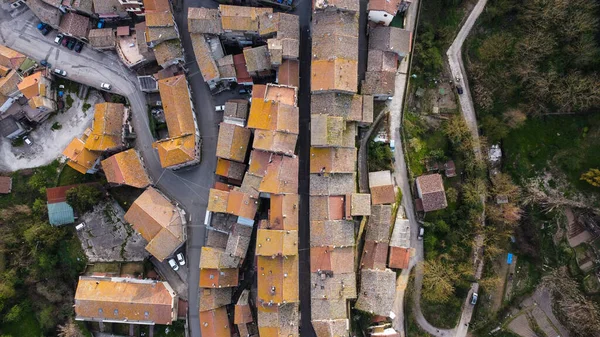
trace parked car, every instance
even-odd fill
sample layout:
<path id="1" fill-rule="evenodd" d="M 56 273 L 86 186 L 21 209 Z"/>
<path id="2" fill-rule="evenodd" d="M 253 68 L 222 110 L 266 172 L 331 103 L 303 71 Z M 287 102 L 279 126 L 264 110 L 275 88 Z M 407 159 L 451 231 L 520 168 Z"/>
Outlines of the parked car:
<path id="1" fill-rule="evenodd" d="M 218 105 L 216 106 L 215 107 L 215 111 L 218 112 L 223 112 L 225 108 L 225 105 Z"/>
<path id="2" fill-rule="evenodd" d="M 37 28 L 44 36 L 48 34 L 51 30 L 51 27 L 44 23 L 39 23 L 37 26 Z"/>
<path id="3" fill-rule="evenodd" d="M 180 268 L 179 267 L 175 260 L 171 258 L 168 262 L 172 269 L 176 271 Z"/>
<path id="4" fill-rule="evenodd" d="M 76 226 L 75 229 L 78 231 L 84 228 L 85 224 L 85 222 L 82 222 Z"/>
<path id="5" fill-rule="evenodd" d="M 72 39 L 68 37 L 64 37 L 62 40 L 62 46 L 66 47 L 70 41 Z"/>
<path id="6" fill-rule="evenodd" d="M 78 41 L 75 45 L 74 50 L 78 53 L 80 53 L 84 45 L 84 43 L 80 41 Z"/>
<path id="7" fill-rule="evenodd" d="M 56 37 L 54 41 L 56 44 L 60 44 L 62 41 L 64 37 L 64 35 L 59 33 Z"/>
<path id="8" fill-rule="evenodd" d="M 46 24 L 42 22 L 41 22 L 37 24 L 37 29 L 41 31 L 43 28 L 47 27 L 47 24 Z"/>
<path id="9" fill-rule="evenodd" d="M 40 65 L 46 67 L 51 68 L 51 64 L 49 63 L 45 60 L 41 60 L 40 63 Z"/>
<path id="10" fill-rule="evenodd" d="M 419 227 L 418 238 L 418 240 L 422 240 L 424 235 L 424 227 L 420 226 L 422 227 Z"/>
<path id="11" fill-rule="evenodd" d="M 474 292 L 472 295 L 472 298 L 470 303 L 473 305 L 475 305 L 477 301 L 478 297 L 478 294 Z"/>
<path id="12" fill-rule="evenodd" d="M 461 86 L 457 86 L 457 91 L 459 95 L 462 95 L 463 93 L 464 92 L 462 87 Z"/>
<path id="13" fill-rule="evenodd" d="M 102 18 L 97 24 L 97 28 L 99 29 L 104 28 L 105 24 L 105 22 Z"/>
<path id="14" fill-rule="evenodd" d="M 26 136 L 24 136 L 23 139 L 26 144 L 30 146 L 32 146 L 33 142 Z"/>
<path id="15" fill-rule="evenodd" d="M 245 87 L 241 87 L 243 88 L 239 89 L 239 94 L 243 94 L 241 95 L 247 94 L 251 94 L 251 89 Z"/>
<path id="16" fill-rule="evenodd" d="M 101 85 L 100 85 L 102 89 L 107 90 L 111 90 L 111 85 L 107 83 L 101 83 Z"/>
<path id="17" fill-rule="evenodd" d="M 70 39 L 69 43 L 68 41 L 67 47 L 69 50 L 73 50 L 74 47 L 76 43 L 76 40 L 74 39 Z"/>
<path id="18" fill-rule="evenodd" d="M 182 254 L 181 252 L 176 255 L 179 265 L 184 266 L 186 264 L 183 253 Z"/>
<path id="19" fill-rule="evenodd" d="M 287 4 L 288 6 L 292 6 L 293 2 L 293 0 L 287 0 Z"/>
<path id="20" fill-rule="evenodd" d="M 60 76 L 65 77 L 67 76 L 67 72 L 64 70 L 60 70 L 62 69 L 55 68 L 54 70 L 54 74 Z"/>

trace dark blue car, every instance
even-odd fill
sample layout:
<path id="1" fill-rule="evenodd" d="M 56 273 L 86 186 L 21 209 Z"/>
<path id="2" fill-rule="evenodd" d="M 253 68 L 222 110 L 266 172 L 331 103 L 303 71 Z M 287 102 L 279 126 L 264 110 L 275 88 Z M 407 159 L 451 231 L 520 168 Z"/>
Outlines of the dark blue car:
<path id="1" fill-rule="evenodd" d="M 43 23 L 38 23 L 37 28 L 44 36 L 48 34 L 49 33 L 51 29 L 47 24 Z"/>

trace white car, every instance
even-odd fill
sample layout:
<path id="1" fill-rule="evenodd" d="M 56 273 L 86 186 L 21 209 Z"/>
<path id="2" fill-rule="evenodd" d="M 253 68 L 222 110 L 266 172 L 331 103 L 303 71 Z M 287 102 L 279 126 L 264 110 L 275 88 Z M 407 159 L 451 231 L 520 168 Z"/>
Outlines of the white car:
<path id="1" fill-rule="evenodd" d="M 418 240 L 422 240 L 424 235 L 424 227 L 419 227 L 418 238 Z"/>
<path id="2" fill-rule="evenodd" d="M 478 297 L 478 294 L 477 293 L 473 293 L 472 296 L 471 303 L 470 301 L 471 305 L 475 305 L 477 301 Z"/>
<path id="3" fill-rule="evenodd" d="M 62 35 L 64 34 L 58 34 L 55 39 L 54 41 L 56 44 L 60 44 L 64 36 Z"/>
<path id="4" fill-rule="evenodd" d="M 30 146 L 34 143 L 26 136 L 24 136 L 23 139 L 26 144 Z"/>
<path id="5" fill-rule="evenodd" d="M 111 85 L 107 83 L 101 83 L 101 88 L 107 90 L 111 90 Z"/>
<path id="6" fill-rule="evenodd" d="M 54 70 L 54 74 L 64 77 L 68 76 L 67 75 L 67 72 L 64 70 L 60 70 L 62 69 L 55 68 Z"/>
<path id="7" fill-rule="evenodd" d="M 186 261 L 185 261 L 183 253 L 181 253 L 181 252 L 177 254 L 176 257 L 178 261 L 179 265 L 184 266 L 186 263 Z"/>
<path id="8" fill-rule="evenodd" d="M 216 112 L 220 112 L 224 111 L 225 107 L 224 105 L 217 105 L 219 106 L 215 106 L 215 110 Z"/>
<path id="9" fill-rule="evenodd" d="M 169 259 L 168 262 L 172 269 L 176 271 L 180 268 L 179 267 L 175 260 L 173 259 Z"/>

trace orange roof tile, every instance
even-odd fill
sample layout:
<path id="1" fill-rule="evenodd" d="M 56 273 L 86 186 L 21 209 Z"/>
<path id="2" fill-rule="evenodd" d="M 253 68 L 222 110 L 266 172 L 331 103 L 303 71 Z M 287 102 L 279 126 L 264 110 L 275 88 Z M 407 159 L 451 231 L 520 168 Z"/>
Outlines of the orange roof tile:
<path id="1" fill-rule="evenodd" d="M 134 227 L 149 243 L 146 249 L 158 259 L 162 261 L 184 242 L 183 222 L 179 212 L 175 206 L 164 196 L 157 190 L 152 187 L 148 187 L 133 203 L 123 218 Z"/>
<path id="2" fill-rule="evenodd" d="M 299 132 L 299 109 L 294 106 L 278 102 L 261 100 L 255 100 L 251 106 L 248 121 L 248 128 L 267 130 L 273 130 L 296 134 Z"/>
<path id="3" fill-rule="evenodd" d="M 271 8 L 246 7 L 242 6 L 224 5 L 220 5 L 219 9 L 221 16 L 222 28 L 227 31 L 253 31 L 258 32 L 259 28 L 259 16 L 265 13 L 273 13 L 273 9 Z"/>
<path id="4" fill-rule="evenodd" d="M 205 288 L 237 287 L 238 283 L 239 269 L 235 268 L 215 269 L 204 268 L 200 270 L 199 282 L 199 286 Z"/>
<path id="5" fill-rule="evenodd" d="M 233 214 L 245 218 L 250 219 L 254 219 L 256 212 L 258 208 L 258 201 L 257 196 L 253 196 L 248 193 L 241 192 L 241 191 L 234 190 L 229 193 L 229 196 L 227 206 L 227 213 Z"/>
<path id="6" fill-rule="evenodd" d="M 269 83 L 266 85 L 265 100 L 270 101 L 279 102 L 284 104 L 293 106 L 297 106 L 297 93 L 298 89 L 295 87 L 288 86 Z"/>
<path id="7" fill-rule="evenodd" d="M 249 298 L 250 292 L 248 289 L 244 289 L 235 306 L 234 311 L 234 324 L 238 324 L 249 323 L 253 322 L 253 318 L 251 309 L 249 303 Z"/>
<path id="8" fill-rule="evenodd" d="M 387 256 L 388 252 L 388 244 L 385 242 L 377 242 L 370 240 L 366 240 L 364 244 L 363 249 L 360 265 L 360 269 L 386 269 Z"/>
<path id="9" fill-rule="evenodd" d="M 258 301 L 267 304 L 269 303 L 278 304 L 298 302 L 299 298 L 298 292 L 298 255 L 291 256 L 271 258 L 273 257 L 257 256 L 257 265 Z"/>
<path id="10" fill-rule="evenodd" d="M 143 0 L 144 7 L 146 12 L 159 11 L 170 11 L 171 9 L 170 5 L 169 0 Z"/>
<path id="11" fill-rule="evenodd" d="M 31 98 L 40 94 L 39 85 L 41 81 L 42 76 L 42 72 L 40 71 L 33 74 L 22 79 L 22 81 L 18 84 L 18 88 L 21 92 L 27 99 L 31 99 Z"/>
<path id="12" fill-rule="evenodd" d="M 163 168 L 184 164 L 192 161 L 199 160 L 199 153 L 195 135 L 185 135 L 161 140 L 154 142 L 152 146 L 157 149 L 160 161 Z"/>
<path id="13" fill-rule="evenodd" d="M 298 193 L 298 157 L 292 157 L 277 155 L 271 157 L 271 160 L 267 166 L 267 169 L 259 187 L 259 191 L 261 192 L 277 194 L 294 193 Z"/>
<path id="14" fill-rule="evenodd" d="M 108 182 L 121 185 L 123 184 L 139 188 L 144 188 L 151 184 L 151 181 L 144 167 L 138 152 L 134 149 L 130 149 L 116 154 L 106 159 L 101 162 L 104 171 Z"/>
<path id="15" fill-rule="evenodd" d="M 25 60 L 26 56 L 14 50 L 4 46 L 0 44 L 0 65 L 15 70 L 17 70 Z"/>
<path id="16" fill-rule="evenodd" d="M 254 139 L 253 143 L 253 147 L 256 149 L 288 155 L 293 155 L 295 151 L 298 135 L 276 131 L 264 130 L 256 130 Z"/>
<path id="17" fill-rule="evenodd" d="M 90 151 L 84 147 L 84 142 L 78 138 L 74 138 L 72 141 L 63 152 L 63 155 L 70 159 L 69 160 L 68 165 L 81 173 L 85 174 L 89 170 L 93 168 L 99 157 L 99 154 L 94 152 Z"/>
<path id="18" fill-rule="evenodd" d="M 249 129 L 232 124 L 226 123 L 221 123 L 220 125 L 216 153 L 217 157 L 242 162 L 245 160 L 248 145 L 251 134 Z"/>
<path id="19" fill-rule="evenodd" d="M 270 229 L 287 230 L 297 230 L 298 226 L 299 196 L 296 194 L 284 194 L 280 195 L 271 195 L 269 217 Z"/>
<path id="20" fill-rule="evenodd" d="M 193 49 L 197 64 L 203 77 L 206 82 L 217 79 L 221 77 L 219 71 L 217 64 L 214 59 L 209 45 L 205 38 L 204 34 L 199 34 L 191 33 L 190 35 Z"/>
<path id="21" fill-rule="evenodd" d="M 353 60 L 346 60 L 337 58 L 332 60 L 313 60 L 311 67 L 311 91 L 313 92 L 334 90 L 333 91 L 357 93 L 358 78 L 357 76 L 358 62 Z"/>
<path id="22" fill-rule="evenodd" d="M 317 147 L 311 147 L 310 152 L 310 173 L 351 173 L 356 171 L 357 152 L 357 148 L 337 148 L 325 147 L 321 148 Z"/>
<path id="23" fill-rule="evenodd" d="M 232 256 L 227 252 L 223 249 L 203 246 L 201 249 L 200 263 L 199 264 L 200 269 L 224 269 L 237 268 L 239 267 L 240 259 Z"/>
<path id="24" fill-rule="evenodd" d="M 85 143 L 86 148 L 93 151 L 102 151 L 113 150 L 124 146 L 124 131 L 123 126 L 127 117 L 124 105 L 119 103 L 100 103 L 95 105 L 94 118 L 93 120 L 92 131 Z"/>
<path id="25" fill-rule="evenodd" d="M 221 307 L 216 309 L 205 311 L 200 312 L 200 321 L 201 335 L 205 337 L 227 337 L 231 336 L 231 328 L 230 326 L 226 308 L 225 307 Z"/>
<path id="26" fill-rule="evenodd" d="M 21 78 L 17 71 L 12 71 L 6 76 L 0 78 L 0 95 L 5 96 L 10 96 L 18 90 L 18 84 L 21 80 Z"/>
<path id="27" fill-rule="evenodd" d="M 196 123 L 193 112 L 188 89 L 188 83 L 184 74 L 164 79 L 158 81 L 160 95 L 163 106 L 167 127 L 169 132 L 169 136 L 173 138 L 179 136 L 192 134 L 196 134 Z"/>
<path id="28" fill-rule="evenodd" d="M 311 268 L 311 272 L 326 271 L 332 271 L 335 273 L 350 273 L 354 271 L 354 247 L 310 247 Z"/>
<path id="29" fill-rule="evenodd" d="M 404 269 L 408 268 L 410 260 L 410 249 L 402 247 L 397 247 L 389 246 L 389 262 L 388 266 L 391 268 L 400 269 Z"/>
<path id="30" fill-rule="evenodd" d="M 88 320 L 95 320 L 120 321 L 134 323 L 169 324 L 177 318 L 177 296 L 168 283 L 149 280 L 140 280 L 129 278 L 111 278 L 85 277 L 81 276 L 79 280 L 75 296 L 75 311 L 77 319 Z"/>
<path id="31" fill-rule="evenodd" d="M 217 158 L 217 164 L 215 174 L 235 180 L 241 181 L 243 179 L 246 169 L 246 165 L 238 162 L 236 162 L 221 158 Z"/>
<path id="32" fill-rule="evenodd" d="M 229 196 L 229 191 L 225 191 L 217 189 L 212 189 L 211 187 L 209 194 L 209 199 L 208 203 L 207 210 L 213 212 L 218 212 L 223 213 L 227 212 L 227 207 Z"/>
<path id="33" fill-rule="evenodd" d="M 281 256 L 298 255 L 298 232 L 295 230 L 280 230 L 258 229 L 256 243 L 256 256 L 274 256 L 279 255 Z"/>
<path id="34" fill-rule="evenodd" d="M 299 325 L 299 312 L 297 303 L 288 303 L 279 306 L 275 305 L 270 306 L 264 305 L 257 305 L 259 335 L 262 337 L 300 336 L 298 327 Z"/>
<path id="35" fill-rule="evenodd" d="M 248 173 L 261 177 L 264 177 L 267 171 L 267 168 L 271 159 L 275 154 L 269 152 L 257 150 L 252 150 L 251 153 L 249 163 Z"/>

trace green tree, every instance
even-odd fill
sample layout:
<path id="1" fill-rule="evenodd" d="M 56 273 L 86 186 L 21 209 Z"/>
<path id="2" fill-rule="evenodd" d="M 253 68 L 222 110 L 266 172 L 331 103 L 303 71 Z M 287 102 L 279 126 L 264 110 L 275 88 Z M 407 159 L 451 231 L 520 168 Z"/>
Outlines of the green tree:
<path id="1" fill-rule="evenodd" d="M 509 131 L 508 127 L 502 121 L 495 117 L 490 115 L 486 115 L 486 116 L 482 118 L 481 123 L 482 128 L 484 131 L 486 136 L 493 145 L 498 142 L 507 136 Z"/>
<path id="2" fill-rule="evenodd" d="M 67 201 L 71 206 L 81 214 L 86 212 L 92 209 L 94 205 L 98 204 L 101 200 L 102 194 L 99 189 L 94 186 L 86 185 L 80 185 L 67 191 L 66 195 Z"/>
<path id="3" fill-rule="evenodd" d="M 442 262 L 438 259 L 432 259 L 424 262 L 422 267 L 424 268 L 423 285 L 422 295 L 425 300 L 437 303 L 445 303 L 450 299 L 454 292 L 455 288 L 454 283 L 459 279 L 459 275 L 455 273 L 454 268 L 450 265 Z"/>
<path id="4" fill-rule="evenodd" d="M 45 200 L 38 198 L 34 201 L 32 208 L 33 213 L 36 215 L 40 218 L 47 216 L 47 205 Z"/>
<path id="5" fill-rule="evenodd" d="M 585 173 L 581 175 L 580 180 L 581 180 L 585 181 L 593 186 L 598 187 L 600 187 L 600 169 L 598 169 L 592 168 Z"/>

